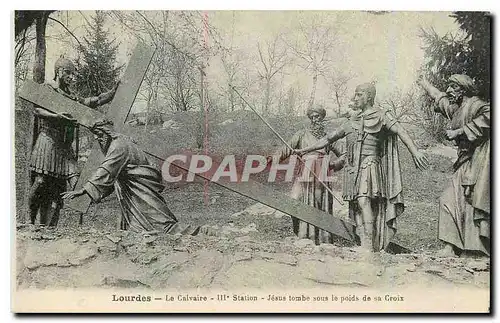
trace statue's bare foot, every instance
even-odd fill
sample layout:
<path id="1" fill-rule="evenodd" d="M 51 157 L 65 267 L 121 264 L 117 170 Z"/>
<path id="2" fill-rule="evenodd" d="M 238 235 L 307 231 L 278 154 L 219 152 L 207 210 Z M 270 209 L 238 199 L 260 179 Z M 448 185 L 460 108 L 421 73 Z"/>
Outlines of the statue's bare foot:
<path id="1" fill-rule="evenodd" d="M 361 237 L 360 235 L 360 245 L 355 249 L 361 253 L 365 254 L 369 254 L 373 252 L 373 245 L 370 238 L 366 235 L 362 235 Z"/>
<path id="2" fill-rule="evenodd" d="M 450 244 L 446 244 L 444 248 L 438 251 L 436 254 L 437 257 L 457 257 L 456 253 L 455 253 L 452 245 Z"/>
<path id="3" fill-rule="evenodd" d="M 477 251 L 471 251 L 465 250 L 460 254 L 460 258 L 473 259 L 487 259 L 488 257 L 487 255 L 481 252 Z"/>
<path id="4" fill-rule="evenodd" d="M 220 234 L 219 229 L 217 228 L 215 228 L 209 225 L 202 225 L 199 230 L 198 234 L 201 234 L 209 236 L 219 236 Z"/>

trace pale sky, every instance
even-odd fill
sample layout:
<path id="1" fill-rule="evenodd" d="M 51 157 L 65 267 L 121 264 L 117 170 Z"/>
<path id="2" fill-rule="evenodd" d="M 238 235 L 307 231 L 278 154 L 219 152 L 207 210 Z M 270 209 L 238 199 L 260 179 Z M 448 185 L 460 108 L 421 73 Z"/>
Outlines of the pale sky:
<path id="1" fill-rule="evenodd" d="M 385 93 L 395 86 L 406 89 L 412 85 L 417 77 L 416 71 L 422 63 L 424 54 L 421 40 L 418 36 L 420 26 L 427 28 L 433 27 L 439 35 L 458 31 L 458 27 L 449 16 L 450 12 L 394 12 L 381 15 L 377 15 L 364 12 L 345 11 L 322 12 L 324 22 L 341 21 L 338 44 L 332 50 L 338 59 L 334 64 L 338 68 L 353 72 L 358 76 L 348 83 L 352 92 L 358 83 L 377 81 L 378 96 L 383 97 Z M 307 21 L 308 17 L 313 17 L 318 12 L 278 12 L 240 12 L 235 12 L 235 43 L 249 51 L 255 51 L 255 45 L 259 39 L 268 39 L 280 31 L 297 28 L 297 21 L 301 18 Z M 217 12 L 211 23 L 216 26 L 220 25 L 227 30 L 231 29 L 232 12 Z"/>
<path id="2" fill-rule="evenodd" d="M 332 26 L 338 35 L 331 50 L 334 58 L 333 67 L 357 75 L 347 85 L 351 94 L 358 83 L 377 81 L 377 98 L 382 99 L 396 86 L 404 90 L 412 86 L 417 76 L 416 72 L 423 61 L 422 41 L 418 36 L 420 27 L 433 28 L 441 35 L 458 32 L 458 27 L 449 16 L 450 12 L 393 12 L 377 15 L 365 12 L 353 11 L 328 11 L 324 12 L 302 11 L 215 11 L 209 13 L 210 24 L 220 30 L 221 35 L 230 35 L 234 16 L 234 34 L 233 45 L 247 58 L 246 67 L 255 71 L 258 65 L 256 43 L 271 39 L 279 32 L 296 32 L 299 21 L 309 22 L 314 21 Z M 46 79 L 53 78 L 53 63 L 62 54 L 76 59 L 76 49 L 69 44 L 75 41 L 56 23 L 49 21 L 47 32 L 47 60 Z M 92 11 L 57 12 L 55 17 L 65 23 L 79 39 L 83 39 L 85 19 L 89 19 L 93 15 Z M 121 27 L 108 20 L 108 29 L 112 37 L 116 37 L 120 43 L 118 60 L 125 63 L 135 45 L 135 38 Z M 304 88 L 306 93 L 311 83 L 310 76 L 298 69 L 288 69 L 294 71 L 286 77 L 285 83 L 290 84 L 299 82 Z M 223 78 L 219 57 L 211 60 L 209 71 L 209 80 L 216 82 Z M 328 89 L 319 82 L 317 93 L 319 101 L 328 95 Z M 53 38 L 52 35 L 63 35 L 63 40 Z"/>

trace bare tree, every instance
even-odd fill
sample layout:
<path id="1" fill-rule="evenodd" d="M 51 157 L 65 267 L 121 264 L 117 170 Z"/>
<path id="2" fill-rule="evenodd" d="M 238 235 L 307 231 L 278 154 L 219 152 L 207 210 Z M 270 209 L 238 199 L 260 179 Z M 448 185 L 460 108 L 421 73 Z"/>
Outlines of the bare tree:
<path id="1" fill-rule="evenodd" d="M 264 94 L 263 111 L 265 114 L 269 113 L 269 109 L 271 104 L 271 90 L 273 78 L 281 71 L 289 61 L 287 54 L 287 48 L 282 39 L 282 35 L 278 33 L 271 41 L 267 41 L 262 46 L 261 43 L 257 43 L 257 46 L 259 54 L 259 59 L 262 67 L 258 70 L 259 76 L 264 81 Z"/>
<path id="2" fill-rule="evenodd" d="M 389 110 L 393 113 L 397 120 L 402 122 L 410 120 L 411 121 L 416 121 L 415 117 L 417 114 L 417 108 L 415 91 L 413 88 L 408 91 L 404 92 L 400 89 L 396 87 L 384 100 L 380 102 L 380 106 L 385 108 Z"/>
<path id="3" fill-rule="evenodd" d="M 340 72 L 333 69 L 329 69 L 322 74 L 328 87 L 330 90 L 330 96 L 335 102 L 337 106 L 337 116 L 342 115 L 343 110 L 346 106 L 348 100 L 347 85 L 349 81 L 353 78 L 352 74 Z"/>
<path id="4" fill-rule="evenodd" d="M 221 60 L 227 79 L 223 87 L 224 87 L 223 92 L 227 94 L 227 99 L 228 111 L 235 111 L 237 102 L 236 95 L 230 86 L 234 86 L 237 83 L 238 75 L 240 72 L 242 67 L 240 58 L 232 48 L 229 49 L 224 51 L 221 56 Z"/>
<path id="5" fill-rule="evenodd" d="M 392 111 L 399 122 L 418 126 L 424 129 L 437 141 L 443 141 L 443 130 L 446 125 L 446 120 L 434 112 L 433 105 L 429 105 L 426 99 L 426 95 L 420 88 L 412 87 L 408 90 L 404 91 L 398 88 L 394 89 L 387 98 L 380 102 L 381 106 Z"/>
<path id="6" fill-rule="evenodd" d="M 298 66 L 305 70 L 310 72 L 312 79 L 312 87 L 308 103 L 308 107 L 312 107 L 314 103 L 319 75 L 323 75 L 332 62 L 331 57 L 331 51 L 336 40 L 336 34 L 332 24 L 322 25 L 319 19 L 312 19 L 310 23 L 300 22 L 294 42 L 289 39 L 294 36 L 289 36 L 286 41 L 289 47 L 298 60 Z"/>
<path id="7" fill-rule="evenodd" d="M 14 59 L 15 81 L 15 88 L 18 89 L 19 87 L 29 75 L 29 68 L 32 57 L 34 53 L 34 43 L 36 39 L 35 31 L 35 27 L 28 27 L 21 32 L 15 39 L 15 55 Z"/>
<path id="8" fill-rule="evenodd" d="M 235 28 L 236 12 L 232 11 L 231 28 L 229 33 L 221 37 L 223 44 L 221 47 L 221 53 L 220 58 L 225 73 L 226 79 L 221 86 L 222 93 L 227 97 L 227 111 L 235 111 L 240 102 L 239 102 L 238 97 L 231 87 L 232 86 L 245 87 L 244 77 L 246 70 L 245 64 L 243 64 L 246 54 L 241 50 L 234 47 Z"/>
<path id="9" fill-rule="evenodd" d="M 140 93 L 141 98 L 146 102 L 147 111 L 156 111 L 166 109 L 157 105 L 163 100 L 169 101 L 167 105 L 172 110 L 177 111 L 188 110 L 195 106 L 201 106 L 200 69 L 203 70 L 205 58 L 207 52 L 201 41 L 202 29 L 211 27 L 204 27 L 201 21 L 201 15 L 194 11 L 185 12 L 171 11 L 136 11 L 130 12 L 114 11 L 110 14 L 127 29 L 131 31 L 143 42 L 153 43 L 156 47 L 156 52 L 145 78 L 143 89 Z M 199 102 L 195 101 L 198 96 Z"/>

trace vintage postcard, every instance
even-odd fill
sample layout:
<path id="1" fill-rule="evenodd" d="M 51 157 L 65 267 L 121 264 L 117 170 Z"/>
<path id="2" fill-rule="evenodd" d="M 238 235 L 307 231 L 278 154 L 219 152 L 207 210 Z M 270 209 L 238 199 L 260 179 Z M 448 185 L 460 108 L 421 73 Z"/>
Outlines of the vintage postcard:
<path id="1" fill-rule="evenodd" d="M 295 312 L 316 313 L 490 313 L 490 118 L 491 14 L 485 12 L 347 11 L 54 11 L 13 11 L 13 78 L 15 165 L 15 213 L 13 217 L 12 311 L 18 313 L 44 312 L 107 313 Z"/>

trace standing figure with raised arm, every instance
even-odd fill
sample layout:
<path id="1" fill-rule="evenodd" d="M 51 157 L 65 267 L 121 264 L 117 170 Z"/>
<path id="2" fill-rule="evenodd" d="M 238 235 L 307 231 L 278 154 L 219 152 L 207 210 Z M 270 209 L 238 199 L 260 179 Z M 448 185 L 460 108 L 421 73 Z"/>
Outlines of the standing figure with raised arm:
<path id="1" fill-rule="evenodd" d="M 446 133 L 448 139 L 454 141 L 457 148 L 458 158 L 454 164 L 454 172 L 450 185 L 441 195 L 439 209 L 438 238 L 445 242 L 445 248 L 440 252 L 440 256 L 475 256 L 480 255 L 489 256 L 490 252 L 490 104 L 477 97 L 477 91 L 473 81 L 469 76 L 456 74 L 450 77 L 447 91 L 443 93 L 421 76 L 417 82 L 435 101 L 435 111 L 450 120 L 450 128 Z"/>
<path id="2" fill-rule="evenodd" d="M 428 166 L 427 158 L 418 150 L 413 141 L 391 112 L 381 108 L 373 107 L 376 93 L 375 85 L 370 82 L 357 86 L 353 100 L 352 112 L 349 119 L 342 128 L 328 134 L 322 139 L 307 148 L 295 150 L 296 154 L 303 154 L 323 148 L 345 137 L 347 153 L 344 169 L 343 194 L 343 199 L 349 202 L 349 215 L 357 224 L 357 232 L 362 248 L 372 251 L 380 251 L 385 249 L 396 232 L 396 218 L 402 214 L 404 210 L 400 164 L 397 143 L 398 136 L 407 147 L 412 155 L 417 168 L 424 169 Z"/>
<path id="3" fill-rule="evenodd" d="M 37 214 L 40 213 L 40 225 L 57 226 L 59 214 L 63 204 L 60 194 L 66 190 L 67 183 L 72 189 L 76 184 L 78 176 L 77 169 L 77 160 L 72 146 L 77 128 L 76 121 L 68 114 L 53 113 L 42 108 L 36 107 L 34 111 L 38 125 L 38 131 L 31 155 L 30 166 L 33 175 L 29 195 L 29 208 L 31 224 L 35 224 Z M 95 108 L 111 101 L 114 96 L 118 84 L 111 90 L 96 97 L 80 98 L 71 90 L 71 86 L 74 81 L 74 76 L 76 69 L 74 65 L 69 59 L 61 57 L 55 63 L 54 71 L 55 75 L 53 84 L 46 84 L 52 89 L 63 95 L 90 107 Z"/>

